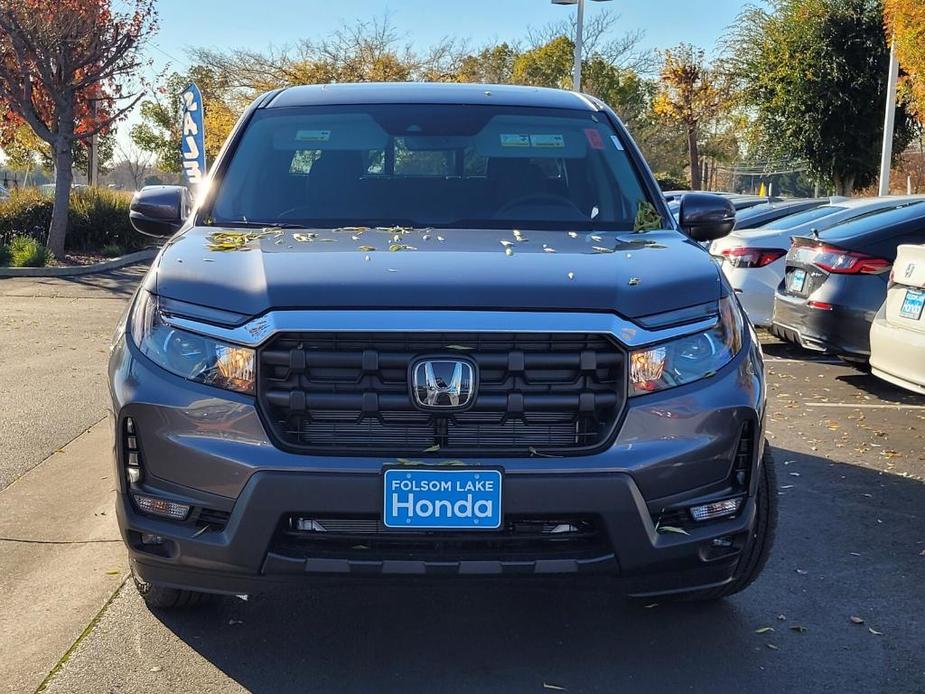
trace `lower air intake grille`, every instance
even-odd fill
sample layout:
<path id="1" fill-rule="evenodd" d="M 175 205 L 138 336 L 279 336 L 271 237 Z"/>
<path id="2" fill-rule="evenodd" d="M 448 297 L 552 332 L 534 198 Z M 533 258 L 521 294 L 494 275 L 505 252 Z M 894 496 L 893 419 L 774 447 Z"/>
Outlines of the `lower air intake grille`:
<path id="1" fill-rule="evenodd" d="M 606 336 L 584 334 L 430 333 L 305 333 L 279 335 L 259 351 L 258 402 L 275 438 L 283 447 L 306 453 L 434 456 L 463 455 L 467 453 L 510 455 L 590 452 L 604 444 L 614 429 L 625 399 L 623 351 Z M 474 402 L 466 411 L 446 412 L 419 409 L 412 398 L 408 369 L 418 358 L 463 359 L 475 365 L 478 382 Z"/>

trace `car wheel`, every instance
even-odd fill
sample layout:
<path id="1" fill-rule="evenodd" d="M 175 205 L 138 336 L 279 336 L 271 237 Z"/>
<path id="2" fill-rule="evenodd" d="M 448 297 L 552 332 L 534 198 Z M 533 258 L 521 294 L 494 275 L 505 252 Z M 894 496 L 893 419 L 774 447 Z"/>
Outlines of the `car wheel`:
<path id="1" fill-rule="evenodd" d="M 757 508 L 755 528 L 749 546 L 744 550 L 731 581 L 719 587 L 676 594 L 673 598 L 679 600 L 717 600 L 737 593 L 748 587 L 759 576 L 767 561 L 775 539 L 778 513 L 777 479 L 775 465 L 769 445 L 765 442 L 764 451 L 759 472 L 760 476 L 756 498 Z"/>
<path id="2" fill-rule="evenodd" d="M 202 602 L 208 595 L 200 592 L 160 586 L 145 581 L 138 576 L 133 567 L 132 572 L 132 578 L 136 589 L 149 608 L 166 609 L 181 609 L 195 606 Z"/>

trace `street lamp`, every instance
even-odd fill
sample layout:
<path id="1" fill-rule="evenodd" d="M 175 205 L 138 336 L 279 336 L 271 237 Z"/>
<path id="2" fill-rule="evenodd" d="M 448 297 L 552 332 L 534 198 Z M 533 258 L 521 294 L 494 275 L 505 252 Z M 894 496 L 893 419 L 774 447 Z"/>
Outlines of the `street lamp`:
<path id="1" fill-rule="evenodd" d="M 584 10 L 584 6 L 585 0 L 551 0 L 552 4 L 559 5 L 577 5 L 577 9 L 576 32 L 574 44 L 573 73 L 573 91 L 581 91 L 581 72 L 582 50 L 582 41 Z M 607 0 L 593 0 L 597 2 L 609 1 Z"/>

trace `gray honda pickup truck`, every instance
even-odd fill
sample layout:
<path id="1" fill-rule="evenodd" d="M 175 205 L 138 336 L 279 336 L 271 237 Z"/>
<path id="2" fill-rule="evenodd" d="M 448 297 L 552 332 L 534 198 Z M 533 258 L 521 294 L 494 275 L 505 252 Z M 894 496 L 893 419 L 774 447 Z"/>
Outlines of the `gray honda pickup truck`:
<path id="1" fill-rule="evenodd" d="M 114 337 L 109 372 L 114 420 L 118 518 L 138 590 L 151 607 L 185 607 L 209 593 L 246 594 L 280 584 L 308 589 L 319 582 L 489 580 L 600 581 L 625 595 L 716 599 L 742 590 L 758 576 L 769 554 L 776 524 L 776 475 L 765 438 L 765 386 L 760 346 L 732 291 L 700 242 L 724 236 L 734 225 L 734 209 L 724 198 L 695 193 L 684 196 L 676 223 L 635 143 L 610 108 L 593 97 L 566 91 L 510 86 L 434 84 L 342 84 L 281 89 L 258 97 L 237 123 L 195 201 L 184 187 L 150 186 L 136 194 L 129 214 L 138 232 L 167 238 Z"/>

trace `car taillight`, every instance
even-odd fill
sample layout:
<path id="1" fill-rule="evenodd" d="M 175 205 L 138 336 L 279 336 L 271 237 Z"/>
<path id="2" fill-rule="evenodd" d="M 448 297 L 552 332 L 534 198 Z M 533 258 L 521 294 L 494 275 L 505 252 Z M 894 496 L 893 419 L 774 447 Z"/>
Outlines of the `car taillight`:
<path id="1" fill-rule="evenodd" d="M 739 268 L 756 268 L 765 267 L 785 255 L 786 251 L 782 249 L 778 249 L 774 248 L 770 249 L 743 247 L 735 247 L 722 250 L 721 253 L 725 259 L 732 267 Z"/>
<path id="2" fill-rule="evenodd" d="M 889 260 L 868 255 L 860 252 L 850 251 L 826 244 L 821 244 L 813 247 L 814 255 L 809 261 L 824 271 L 835 274 L 880 274 L 890 269 L 891 264 Z"/>

